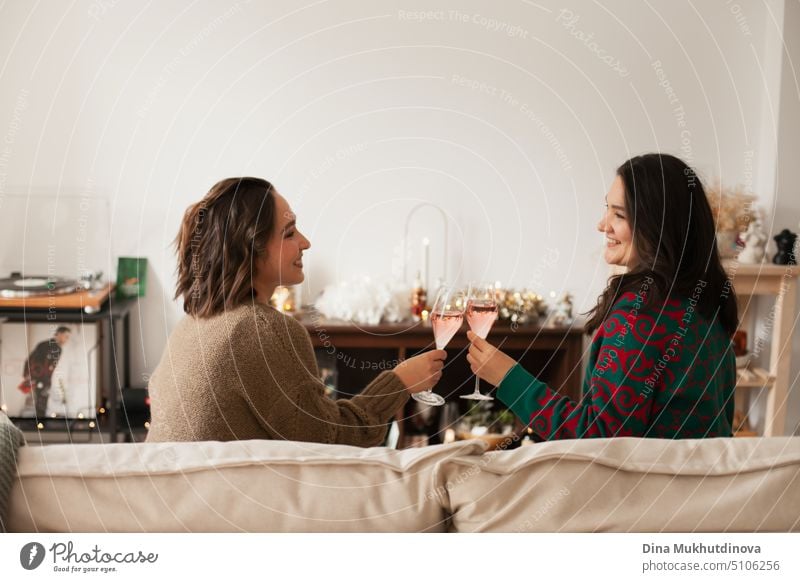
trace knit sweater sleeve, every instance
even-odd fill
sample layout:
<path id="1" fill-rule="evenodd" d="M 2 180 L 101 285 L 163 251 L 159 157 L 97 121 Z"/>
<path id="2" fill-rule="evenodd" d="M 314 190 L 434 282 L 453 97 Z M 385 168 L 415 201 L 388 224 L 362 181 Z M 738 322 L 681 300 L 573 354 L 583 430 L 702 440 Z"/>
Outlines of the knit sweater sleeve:
<path id="1" fill-rule="evenodd" d="M 388 421 L 406 401 L 409 395 L 404 385 L 397 375 L 391 372 L 384 372 L 355 397 L 348 399 L 332 400 L 325 395 L 324 386 L 318 377 L 315 357 L 308 333 L 300 324 L 291 318 L 257 313 L 258 342 L 250 352 L 240 354 L 241 359 L 248 362 L 248 381 L 239 384 L 243 396 L 261 425 L 277 439 L 369 446 L 377 446 L 385 439 Z"/>
<path id="2" fill-rule="evenodd" d="M 616 302 L 612 311 L 596 334 L 592 348 L 591 370 L 587 370 L 582 401 L 576 402 L 555 392 L 544 383 L 518 365 L 511 369 L 499 386 L 498 398 L 509 407 L 539 435 L 547 439 L 558 439 L 621 436 L 644 436 L 652 418 L 654 386 L 659 382 L 653 372 L 664 354 L 671 350 L 672 319 L 646 313 L 638 313 L 627 299 Z"/>

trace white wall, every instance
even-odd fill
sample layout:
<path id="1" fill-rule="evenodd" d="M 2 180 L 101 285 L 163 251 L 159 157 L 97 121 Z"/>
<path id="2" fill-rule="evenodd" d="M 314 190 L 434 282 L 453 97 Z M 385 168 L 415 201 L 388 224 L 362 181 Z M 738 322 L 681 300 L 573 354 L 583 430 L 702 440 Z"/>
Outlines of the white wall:
<path id="1" fill-rule="evenodd" d="M 779 119 L 779 152 L 777 164 L 777 185 L 774 224 L 775 232 L 787 227 L 795 232 L 800 232 L 800 165 L 797 160 L 800 155 L 800 68 L 800 2 L 794 0 L 785 3 L 784 35 L 785 43 L 782 62 L 782 76 Z M 800 435 L 800 331 L 800 325 L 795 319 L 791 350 L 793 355 L 790 393 L 787 402 L 787 419 L 786 434 L 794 433 Z M 800 314 L 800 291 L 795 312 Z"/>
<path id="2" fill-rule="evenodd" d="M 155 368 L 170 328 L 181 314 L 171 299 L 174 263 L 170 245 L 184 208 L 223 176 L 249 174 L 270 178 L 292 203 L 312 244 L 302 298 L 307 302 L 331 281 L 359 274 L 398 276 L 404 216 L 418 201 L 433 201 L 450 215 L 449 278 L 483 277 L 509 284 L 575 292 L 581 309 L 591 306 L 607 278 L 595 224 L 616 166 L 632 155 L 658 149 L 683 156 L 708 177 L 749 185 L 770 210 L 775 202 L 777 119 L 781 82 L 783 2 L 587 2 L 486 2 L 442 0 L 424 21 L 415 12 L 422 3 L 392 2 L 195 2 L 140 3 L 99 0 L 68 4 L 47 0 L 35 5 L 5 3 L 0 10 L 0 132 L 5 133 L 6 154 L 0 150 L 0 193 L 58 193 L 108 197 L 111 219 L 102 235 L 106 272 L 120 255 L 147 256 L 153 266 L 148 295 L 141 308 L 134 365 L 139 378 Z M 438 274 L 441 237 L 433 212 L 424 212 L 412 230 L 412 247 L 426 234 L 434 247 L 433 277 Z M 0 271 L 36 265 L 43 257 L 3 253 Z M 36 228 L 35 212 L 6 218 Z M 541 267 L 554 248 L 560 257 L 554 266 Z M 411 248 L 412 271 L 419 249 Z"/>

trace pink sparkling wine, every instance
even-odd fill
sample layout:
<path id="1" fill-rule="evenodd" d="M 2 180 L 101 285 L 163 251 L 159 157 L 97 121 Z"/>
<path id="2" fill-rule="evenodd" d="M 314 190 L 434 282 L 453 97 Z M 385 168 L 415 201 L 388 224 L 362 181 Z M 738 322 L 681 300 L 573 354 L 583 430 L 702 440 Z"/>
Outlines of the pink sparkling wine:
<path id="1" fill-rule="evenodd" d="M 470 327 L 475 334 L 484 339 L 485 339 L 498 316 L 498 308 L 495 302 L 489 302 L 473 301 L 468 305 L 467 312 L 467 320 Z"/>
<path id="2" fill-rule="evenodd" d="M 437 349 L 444 349 L 449 342 L 461 327 L 464 315 L 460 312 L 433 312 L 430 317 L 432 325 Z"/>

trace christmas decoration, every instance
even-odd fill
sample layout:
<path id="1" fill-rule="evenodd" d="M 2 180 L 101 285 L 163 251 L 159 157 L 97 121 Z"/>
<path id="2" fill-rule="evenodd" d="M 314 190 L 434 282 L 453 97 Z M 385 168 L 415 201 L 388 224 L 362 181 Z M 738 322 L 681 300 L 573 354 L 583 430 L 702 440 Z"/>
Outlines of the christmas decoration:
<path id="1" fill-rule="evenodd" d="M 566 291 L 555 307 L 555 310 L 552 316 L 551 322 L 555 325 L 567 325 L 573 322 L 573 295 Z"/>
<path id="2" fill-rule="evenodd" d="M 526 289 L 515 290 L 498 288 L 496 291 L 497 301 L 499 309 L 499 319 L 509 321 L 513 324 L 534 324 L 547 314 L 548 307 L 543 297 L 533 291 Z"/>
<path id="3" fill-rule="evenodd" d="M 416 321 L 423 319 L 423 314 L 428 311 L 427 298 L 427 293 L 420 278 L 419 272 L 415 281 L 411 296 L 411 316 Z"/>
<path id="4" fill-rule="evenodd" d="M 296 309 L 296 305 L 295 294 L 293 288 L 282 286 L 277 286 L 272 295 L 269 303 L 276 309 L 288 313 L 293 313 Z"/>

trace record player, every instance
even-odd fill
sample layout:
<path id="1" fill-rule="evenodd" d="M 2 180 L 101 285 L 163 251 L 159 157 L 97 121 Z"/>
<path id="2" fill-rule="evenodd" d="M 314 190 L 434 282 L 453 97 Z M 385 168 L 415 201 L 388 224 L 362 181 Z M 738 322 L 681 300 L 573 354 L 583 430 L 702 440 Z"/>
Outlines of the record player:
<path id="1" fill-rule="evenodd" d="M 40 276 L 25 275 L 15 272 L 6 278 L 0 278 L 0 309 L 13 309 L 17 308 L 34 309 L 80 309 L 90 314 L 99 311 L 108 299 L 114 287 L 112 283 L 100 283 L 100 274 L 88 276 L 80 281 L 68 278 L 48 275 Z"/>

